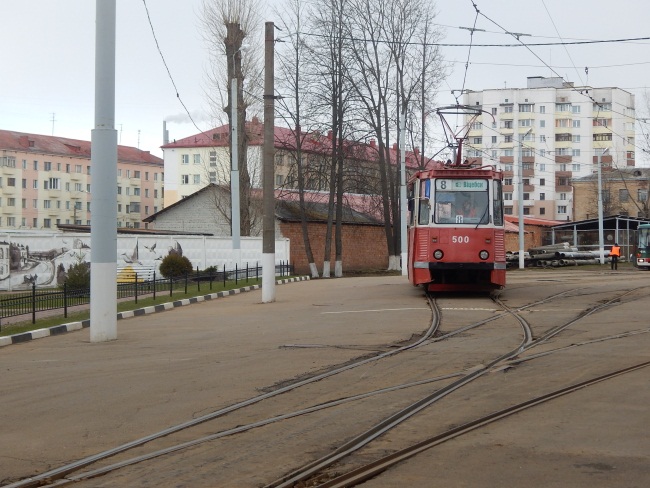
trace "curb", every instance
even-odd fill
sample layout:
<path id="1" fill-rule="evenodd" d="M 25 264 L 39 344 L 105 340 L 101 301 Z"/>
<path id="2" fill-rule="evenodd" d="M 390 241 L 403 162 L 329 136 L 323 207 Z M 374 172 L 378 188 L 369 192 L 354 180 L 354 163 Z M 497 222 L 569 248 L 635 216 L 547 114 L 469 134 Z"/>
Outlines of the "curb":
<path id="1" fill-rule="evenodd" d="M 245 292 L 261 289 L 261 284 L 235 289 L 164 303 L 158 305 L 117 313 L 117 320 L 141 316 L 173 309 L 179 307 L 239 294 Z M 28 332 L 13 335 L 0 337 L 0 348 L 6 346 L 28 342 L 33 340 L 83 329 L 90 326 L 90 319 L 59 325 L 48 328 L 39 329 Z M 294 282 L 311 280 L 309 276 L 300 276 L 302 277 L 291 278 L 275 281 L 279 285 Z"/>

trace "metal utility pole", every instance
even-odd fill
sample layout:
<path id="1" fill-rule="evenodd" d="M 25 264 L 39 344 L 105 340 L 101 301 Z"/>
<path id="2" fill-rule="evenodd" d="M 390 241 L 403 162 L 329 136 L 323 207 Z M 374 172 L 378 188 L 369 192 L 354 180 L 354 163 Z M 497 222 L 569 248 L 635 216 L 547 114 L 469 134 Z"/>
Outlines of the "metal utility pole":
<path id="1" fill-rule="evenodd" d="M 522 137 L 520 134 L 519 145 L 519 163 L 518 167 L 519 171 L 518 188 L 519 237 L 519 269 L 524 269 L 525 267 L 524 249 L 525 245 L 524 234 L 524 214 L 523 183 L 523 139 L 532 131 L 531 127 Z"/>
<path id="2" fill-rule="evenodd" d="M 400 139 L 399 143 L 400 147 L 400 201 L 401 223 L 400 227 L 401 233 L 401 271 L 402 276 L 406 276 L 408 273 L 407 258 L 407 203 L 406 180 L 405 145 L 406 117 L 406 110 L 403 110 L 400 126 Z"/>
<path id="3" fill-rule="evenodd" d="M 238 131 L 238 82 L 237 77 L 233 77 L 231 83 L 231 228 L 233 257 L 238 265 L 241 259 L 240 230 L 240 196 L 238 156 L 238 146 L 239 142 Z"/>
<path id="4" fill-rule="evenodd" d="M 265 68 L 264 91 L 264 138 L 263 161 L 263 206 L 264 210 L 263 223 L 262 285 L 262 303 L 275 302 L 275 208 L 274 185 L 274 30 L 274 22 L 265 22 Z"/>
<path id="5" fill-rule="evenodd" d="M 602 156 L 610 150 L 607 147 L 598 157 L 598 166 L 597 170 L 598 184 L 598 219 L 599 241 L 599 260 L 601 265 L 605 264 L 604 255 L 604 241 L 603 218 L 603 210 L 602 187 L 602 178 L 601 174 L 602 160 Z"/>
<path id="6" fill-rule="evenodd" d="M 91 295 L 90 318 L 90 342 L 103 342 L 117 339 L 117 293 L 116 289 L 117 275 L 117 230 L 116 225 L 117 211 L 117 132 L 114 127 L 115 123 L 115 63 L 116 41 L 116 0 L 96 0 L 96 48 L 95 71 L 95 127 L 91 132 L 91 161 L 94 182 L 91 201 L 92 213 L 91 242 Z"/>

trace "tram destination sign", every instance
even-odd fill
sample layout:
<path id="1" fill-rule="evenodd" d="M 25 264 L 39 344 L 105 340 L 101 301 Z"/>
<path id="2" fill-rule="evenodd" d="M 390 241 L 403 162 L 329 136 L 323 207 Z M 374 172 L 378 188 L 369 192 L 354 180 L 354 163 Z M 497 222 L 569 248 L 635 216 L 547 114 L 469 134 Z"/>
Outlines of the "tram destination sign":
<path id="1" fill-rule="evenodd" d="M 488 187 L 488 181 L 484 179 L 436 179 L 436 191 L 487 191 Z"/>

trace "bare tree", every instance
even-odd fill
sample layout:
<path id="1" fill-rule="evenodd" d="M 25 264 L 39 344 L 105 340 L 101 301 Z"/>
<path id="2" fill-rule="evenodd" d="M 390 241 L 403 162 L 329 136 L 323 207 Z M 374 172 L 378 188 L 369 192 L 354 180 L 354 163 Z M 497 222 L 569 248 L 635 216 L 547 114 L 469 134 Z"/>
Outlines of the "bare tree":
<path id="1" fill-rule="evenodd" d="M 254 76 L 261 72 L 259 54 L 260 49 L 252 49 L 243 44 L 246 37 L 254 39 L 260 35 L 261 23 L 259 18 L 260 4 L 259 0 L 203 0 L 202 9 L 202 18 L 204 37 L 210 48 L 210 71 L 208 75 L 209 90 L 208 95 L 216 119 L 220 119 L 219 111 L 225 112 L 229 125 L 233 127 L 232 112 L 233 103 L 236 104 L 237 120 L 236 132 L 237 136 L 239 185 L 240 191 L 240 235 L 251 235 L 251 179 L 247 163 L 249 139 L 245 127 L 247 112 L 261 89 L 259 84 L 260 76 Z M 232 80 L 236 80 L 237 88 L 235 98 L 232 97 Z"/>

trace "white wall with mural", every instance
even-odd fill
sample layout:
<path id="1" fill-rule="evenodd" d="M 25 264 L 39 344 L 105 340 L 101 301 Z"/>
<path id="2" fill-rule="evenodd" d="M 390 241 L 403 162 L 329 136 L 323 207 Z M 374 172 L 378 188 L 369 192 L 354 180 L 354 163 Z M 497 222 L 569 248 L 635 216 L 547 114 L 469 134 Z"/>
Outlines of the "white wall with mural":
<path id="1" fill-rule="evenodd" d="M 71 265 L 83 261 L 91 263 L 91 234 L 79 234 L 35 231 L 31 232 L 0 232 L 0 290 L 21 290 L 30 288 L 34 282 L 38 287 L 54 287 L 65 281 L 65 274 Z M 116 256 L 118 273 L 131 270 L 138 271 L 154 270 L 159 275 L 158 268 L 163 258 L 173 252 L 187 257 L 192 263 L 193 267 L 202 270 L 211 266 L 221 268 L 234 269 L 236 264 L 240 267 L 262 265 L 262 237 L 241 237 L 240 257 L 233 252 L 231 238 L 225 237 L 170 235 L 118 235 Z M 276 264 L 290 262 L 289 239 L 277 239 L 275 250 Z"/>

